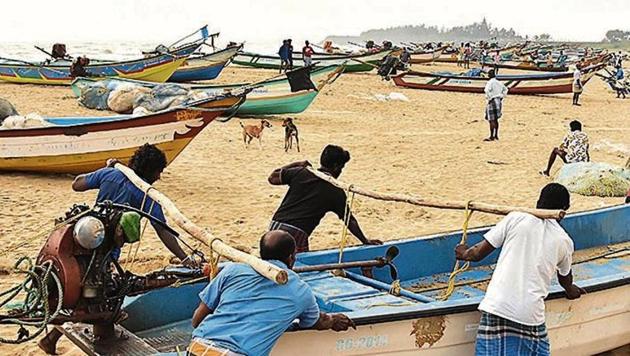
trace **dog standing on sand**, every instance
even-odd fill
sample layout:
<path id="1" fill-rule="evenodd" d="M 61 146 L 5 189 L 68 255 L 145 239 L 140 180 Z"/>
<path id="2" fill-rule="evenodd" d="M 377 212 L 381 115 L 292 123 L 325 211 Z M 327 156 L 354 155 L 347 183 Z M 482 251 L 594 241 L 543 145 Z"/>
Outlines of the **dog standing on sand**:
<path id="1" fill-rule="evenodd" d="M 289 118 L 284 119 L 282 125 L 285 129 L 285 140 L 284 142 L 285 152 L 288 152 L 291 148 L 292 150 L 293 138 L 295 138 L 297 147 L 297 151 L 300 152 L 299 141 L 299 136 L 297 126 L 293 123 L 293 119 L 289 117 Z"/>
<path id="2" fill-rule="evenodd" d="M 243 125 L 242 122 L 239 122 L 242 128 L 243 140 L 246 149 L 247 149 L 253 138 L 257 138 L 259 142 L 260 149 L 262 149 L 262 134 L 265 127 L 270 128 L 273 126 L 266 120 L 262 118 L 259 125 Z"/>

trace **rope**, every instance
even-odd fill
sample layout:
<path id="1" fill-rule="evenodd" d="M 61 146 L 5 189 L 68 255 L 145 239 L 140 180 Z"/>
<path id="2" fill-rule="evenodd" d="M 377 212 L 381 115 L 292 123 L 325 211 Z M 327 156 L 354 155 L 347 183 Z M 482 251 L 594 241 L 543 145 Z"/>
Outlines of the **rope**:
<path id="1" fill-rule="evenodd" d="M 389 290 L 389 293 L 395 296 L 400 296 L 402 287 L 401 289 L 400 279 L 399 281 L 398 279 L 393 281 L 391 286 Z"/>
<path id="2" fill-rule="evenodd" d="M 348 233 L 348 227 L 350 219 L 352 215 L 352 210 L 354 202 L 355 194 L 354 192 L 351 192 L 352 185 L 349 185 L 347 189 L 347 198 L 346 205 L 344 211 L 344 223 L 342 229 L 340 244 L 339 249 L 339 257 L 338 262 L 341 263 L 343 255 L 344 249 L 347 243 Z"/>
<path id="3" fill-rule="evenodd" d="M 448 282 L 447 288 L 444 292 L 438 299 L 443 301 L 448 299 L 454 291 L 455 287 L 455 282 L 457 275 L 469 269 L 470 262 L 466 261 L 460 267 L 460 261 L 456 260 L 454 268 L 449 277 Z M 473 211 L 469 209 L 470 201 L 466 204 L 465 214 L 465 218 L 462 229 L 462 238 L 459 244 L 465 244 L 467 241 L 467 233 L 469 222 L 473 213 Z"/>
<path id="4" fill-rule="evenodd" d="M 21 293 L 26 294 L 21 308 L 11 310 L 8 315 L 0 315 L 0 324 L 19 325 L 18 336 L 14 339 L 7 339 L 0 337 L 0 343 L 13 344 L 18 344 L 32 340 L 44 331 L 49 323 L 56 318 L 61 309 L 62 303 L 61 298 L 57 303 L 55 310 L 51 313 L 48 303 L 48 299 L 49 293 L 48 288 L 51 277 L 56 287 L 58 296 L 63 296 L 63 288 L 57 275 L 53 271 L 53 265 L 51 261 L 47 261 L 38 266 L 33 264 L 31 259 L 27 257 L 22 257 L 16 261 L 13 272 L 27 275 L 23 282 L 7 290 L 0 293 L 0 297 L 4 298 L 0 303 L 1 309 Z M 23 318 L 42 318 L 38 321 L 30 321 L 20 320 Z M 24 327 L 36 327 L 35 332 L 31 333 Z M 26 263 L 26 268 L 21 267 L 22 263 Z"/>
<path id="5" fill-rule="evenodd" d="M 214 251 L 212 247 L 214 241 L 220 239 L 216 238 L 210 242 L 210 247 L 209 245 L 210 251 L 209 266 L 210 272 L 208 277 L 210 281 L 211 280 L 214 279 L 218 273 L 218 265 L 220 256 L 218 253 L 215 259 L 215 256 Z"/>

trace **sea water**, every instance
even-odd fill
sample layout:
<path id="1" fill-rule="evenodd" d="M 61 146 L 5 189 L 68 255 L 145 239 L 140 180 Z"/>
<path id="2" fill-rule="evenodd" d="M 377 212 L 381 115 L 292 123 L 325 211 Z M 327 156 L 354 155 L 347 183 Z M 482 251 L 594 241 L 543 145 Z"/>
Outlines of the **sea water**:
<path id="1" fill-rule="evenodd" d="M 117 61 L 135 59 L 142 57 L 142 51 L 149 51 L 154 49 L 161 43 L 155 42 L 131 42 L 133 41 L 119 42 L 94 41 L 86 42 L 66 42 L 58 41 L 66 44 L 67 53 L 73 57 L 80 56 L 86 56 L 91 59 L 112 60 Z M 31 43 L 19 42 L 0 42 L 0 57 L 5 58 L 15 59 L 38 62 L 49 58 L 50 57 L 33 46 L 38 46 L 51 53 L 53 44 L 52 42 Z M 245 42 L 244 51 L 266 54 L 272 54 L 276 53 L 281 44 L 277 44 L 270 42 Z M 225 48 L 227 41 L 216 41 L 217 49 Z M 200 48 L 204 52 L 213 52 L 211 47 L 204 45 Z"/>

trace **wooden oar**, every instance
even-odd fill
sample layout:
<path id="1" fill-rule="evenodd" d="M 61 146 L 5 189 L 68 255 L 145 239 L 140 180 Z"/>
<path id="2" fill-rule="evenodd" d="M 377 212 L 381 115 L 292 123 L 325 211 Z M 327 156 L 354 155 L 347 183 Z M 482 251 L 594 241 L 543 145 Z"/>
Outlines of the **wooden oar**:
<path id="1" fill-rule="evenodd" d="M 375 65 L 371 63 L 367 62 L 354 58 L 351 58 L 349 59 L 372 67 L 377 69 L 380 67 L 377 65 Z"/>
<path id="2" fill-rule="evenodd" d="M 137 187 L 144 192 L 155 201 L 160 204 L 169 217 L 181 228 L 187 232 L 194 238 L 223 256 L 233 261 L 244 263 L 249 265 L 263 276 L 279 284 L 287 284 L 288 276 L 286 271 L 261 259 L 238 250 L 226 244 L 211 234 L 208 230 L 200 228 L 191 221 L 183 214 L 179 210 L 170 199 L 137 176 L 133 170 L 117 162 L 115 168 L 119 170 Z"/>
<path id="3" fill-rule="evenodd" d="M 478 211 L 501 215 L 506 215 L 512 212 L 516 211 L 528 213 L 540 218 L 547 219 L 562 219 L 567 213 L 562 210 L 557 210 L 537 209 L 497 205 L 478 202 L 448 201 L 429 200 L 410 195 L 385 193 L 367 190 L 338 180 L 309 166 L 308 170 L 316 176 L 344 190 L 379 200 L 409 203 L 409 204 L 428 207 L 447 209 L 463 210 L 467 208 L 473 211 Z"/>

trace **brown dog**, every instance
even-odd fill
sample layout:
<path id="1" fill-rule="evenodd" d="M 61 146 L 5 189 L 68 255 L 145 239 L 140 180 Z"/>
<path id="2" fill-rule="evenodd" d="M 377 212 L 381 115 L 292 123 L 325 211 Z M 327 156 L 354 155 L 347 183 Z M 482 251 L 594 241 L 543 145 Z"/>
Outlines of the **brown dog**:
<path id="1" fill-rule="evenodd" d="M 300 152 L 299 141 L 299 135 L 298 130 L 296 126 L 293 122 L 293 119 L 289 117 L 289 118 L 284 119 L 282 125 L 285 129 L 285 152 L 288 152 L 288 150 L 292 149 L 293 138 L 295 138 L 297 147 L 297 151 Z"/>
<path id="2" fill-rule="evenodd" d="M 272 126 L 266 119 L 262 119 L 259 125 L 243 125 L 242 122 L 239 122 L 243 130 L 242 132 L 243 136 L 243 139 L 246 149 L 251 142 L 253 138 L 257 138 L 259 142 L 259 146 L 262 150 L 262 134 L 265 127 L 271 128 Z"/>

